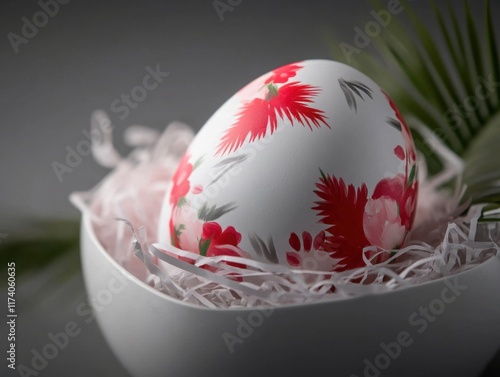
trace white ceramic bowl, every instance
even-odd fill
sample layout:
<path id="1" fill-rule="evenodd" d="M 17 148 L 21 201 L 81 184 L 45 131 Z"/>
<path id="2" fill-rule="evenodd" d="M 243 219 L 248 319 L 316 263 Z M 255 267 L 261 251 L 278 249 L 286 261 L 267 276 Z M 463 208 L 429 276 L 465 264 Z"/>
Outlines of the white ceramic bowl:
<path id="1" fill-rule="evenodd" d="M 495 257 L 470 270 L 451 277 L 391 292 L 332 302 L 281 307 L 265 312 L 257 310 L 211 310 L 180 302 L 156 291 L 127 272 L 110 257 L 96 239 L 87 215 L 82 219 L 82 258 L 84 275 L 89 296 L 96 298 L 102 307 L 96 313 L 98 322 L 110 346 L 123 365 L 136 377 L 192 376 L 327 376 L 331 377 L 392 376 L 478 376 L 500 345 L 500 258 Z M 422 308 L 429 313 L 419 312 Z"/>

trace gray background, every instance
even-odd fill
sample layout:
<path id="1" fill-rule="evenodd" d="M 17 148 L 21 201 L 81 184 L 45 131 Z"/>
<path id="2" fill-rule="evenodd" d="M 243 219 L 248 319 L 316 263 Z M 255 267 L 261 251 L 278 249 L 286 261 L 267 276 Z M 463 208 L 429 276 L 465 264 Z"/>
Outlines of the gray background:
<path id="1" fill-rule="evenodd" d="M 116 138 L 120 151 L 127 152 L 121 141 L 124 127 L 139 123 L 161 129 L 172 120 L 181 120 L 198 129 L 227 98 L 253 78 L 278 66 L 294 61 L 312 58 L 330 58 L 329 37 L 332 33 L 351 44 L 355 26 L 363 27 L 371 18 L 369 5 L 362 1 L 244 1 L 220 20 L 211 1 L 90 1 L 74 0 L 60 6 L 59 13 L 26 44 L 21 44 L 17 55 L 6 38 L 9 32 L 20 34 L 23 16 L 29 19 L 40 9 L 35 1 L 2 1 L 0 5 L 0 214 L 0 233 L 7 233 L 22 220 L 47 217 L 78 218 L 78 212 L 68 203 L 68 195 L 75 190 L 86 190 L 96 184 L 107 172 L 88 157 L 59 183 L 51 165 L 55 161 L 64 163 L 67 146 L 75 147 L 83 139 L 82 130 L 88 129 L 90 113 L 98 108 L 108 111 L 116 128 Z M 76 305 L 85 298 L 81 278 L 77 276 L 60 288 L 46 293 L 41 301 L 35 299 L 34 289 L 52 273 L 47 271 L 33 277 L 21 287 L 18 298 L 22 315 L 18 322 L 19 340 L 18 363 L 29 364 L 31 348 L 40 349 L 47 341 L 47 333 L 60 331 L 68 320 L 82 321 L 75 313 Z M 95 324 L 82 325 L 82 332 L 39 376 L 127 376 L 106 346 Z M 124 121 L 111 112 L 111 102 L 141 83 L 147 66 L 158 65 L 170 74 Z M 432 13 L 426 2 L 412 1 L 420 14 L 428 16 Z M 500 4 L 495 1 L 493 19 L 498 19 Z M 473 8 L 481 9 L 481 1 L 476 1 Z M 2 362 L 0 375 L 5 370 Z"/>

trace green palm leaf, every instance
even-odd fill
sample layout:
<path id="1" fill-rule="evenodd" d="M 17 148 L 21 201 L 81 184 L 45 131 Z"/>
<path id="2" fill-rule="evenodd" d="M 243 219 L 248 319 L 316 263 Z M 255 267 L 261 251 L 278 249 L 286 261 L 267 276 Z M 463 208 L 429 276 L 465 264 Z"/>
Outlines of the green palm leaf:
<path id="1" fill-rule="evenodd" d="M 387 90 L 410 123 L 416 144 L 427 160 L 431 174 L 438 172 L 442 166 L 432 147 L 417 130 L 416 123 L 423 124 L 435 133 L 444 145 L 463 158 L 465 164 L 464 181 L 468 187 L 467 196 L 472 197 L 473 203 L 484 202 L 500 203 L 500 72 L 499 58 L 489 1 L 484 0 L 484 36 L 478 33 L 478 22 L 474 19 L 467 2 L 463 2 L 464 18 L 460 23 L 449 1 L 445 12 L 431 0 L 439 35 L 431 35 L 428 28 L 413 11 L 406 1 L 402 1 L 404 12 L 399 15 L 393 15 L 389 25 L 373 40 L 374 53 L 363 51 L 355 55 L 345 55 L 336 40 L 332 40 L 332 48 L 334 57 L 359 69 L 371 77 Z M 376 11 L 384 9 L 380 1 L 371 1 Z"/>
<path id="2" fill-rule="evenodd" d="M 79 220 L 44 220 L 23 225 L 18 231 L 7 235 L 1 239 L 0 248 L 0 261 L 2 276 L 7 276 L 7 264 L 13 261 L 16 265 L 16 276 L 18 280 L 29 276 L 46 267 L 53 266 L 55 261 L 60 260 L 65 261 L 59 267 L 53 270 L 51 279 L 43 284 L 50 286 L 59 286 L 76 273 L 80 269 L 79 252 Z M 8 283 L 6 278 L 0 285 Z M 45 287 L 39 286 L 40 290 Z"/>

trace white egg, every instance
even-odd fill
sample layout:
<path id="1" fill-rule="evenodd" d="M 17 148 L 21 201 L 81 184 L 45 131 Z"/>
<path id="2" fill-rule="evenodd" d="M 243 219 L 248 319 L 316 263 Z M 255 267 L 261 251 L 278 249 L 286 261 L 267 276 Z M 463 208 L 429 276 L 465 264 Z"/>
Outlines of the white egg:
<path id="1" fill-rule="evenodd" d="M 337 62 L 325 60 L 306 60 L 281 67 L 261 76 L 242 89 L 221 106 L 197 134 L 177 170 L 164 200 L 159 230 L 160 242 L 206 256 L 231 255 L 286 265 L 294 268 L 337 271 L 363 266 L 363 249 L 369 245 L 388 250 L 401 246 L 412 224 L 418 187 L 415 148 L 408 128 L 392 101 L 373 81 L 355 69 Z M 391 254 L 386 251 L 373 261 L 381 261 Z"/>

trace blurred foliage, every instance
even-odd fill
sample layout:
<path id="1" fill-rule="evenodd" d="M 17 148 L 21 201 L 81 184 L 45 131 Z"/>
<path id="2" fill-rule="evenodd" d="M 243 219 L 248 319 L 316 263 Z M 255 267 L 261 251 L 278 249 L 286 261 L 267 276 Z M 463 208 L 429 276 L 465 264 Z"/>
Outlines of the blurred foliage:
<path id="1" fill-rule="evenodd" d="M 401 1 L 403 11 L 392 16 L 385 27 L 380 26 L 380 34 L 369 39 L 372 51 L 332 39 L 331 47 L 334 58 L 358 69 L 373 79 L 390 94 L 410 125 L 417 147 L 426 158 L 430 173 L 434 174 L 442 168 L 442 164 L 435 151 L 434 145 L 421 132 L 422 126 L 430 130 L 448 148 L 463 159 L 465 166 L 463 178 L 468 187 L 466 195 L 472 198 L 472 203 L 485 202 L 500 204 L 500 94 L 500 71 L 498 50 L 489 1 L 484 0 L 484 13 L 480 21 L 474 19 L 467 2 L 446 2 L 446 7 L 440 7 L 433 1 L 429 2 L 434 14 L 434 22 L 439 32 L 431 35 L 428 28 L 429 20 L 419 18 L 406 1 Z M 389 12 L 379 0 L 372 2 L 374 12 Z M 463 13 L 462 17 L 457 17 L 457 4 Z M 484 26 L 480 39 L 479 26 Z"/>
<path id="2" fill-rule="evenodd" d="M 7 263 L 16 262 L 16 279 L 21 279 L 50 265 L 55 261 L 65 256 L 64 268 L 58 270 L 58 275 L 51 281 L 58 284 L 73 276 L 80 269 L 79 252 L 79 238 L 80 226 L 78 220 L 41 220 L 21 226 L 18 231 L 1 238 L 0 247 L 0 268 L 3 276 L 7 276 Z M 3 278 L 0 284 L 5 285 L 8 281 Z"/>

